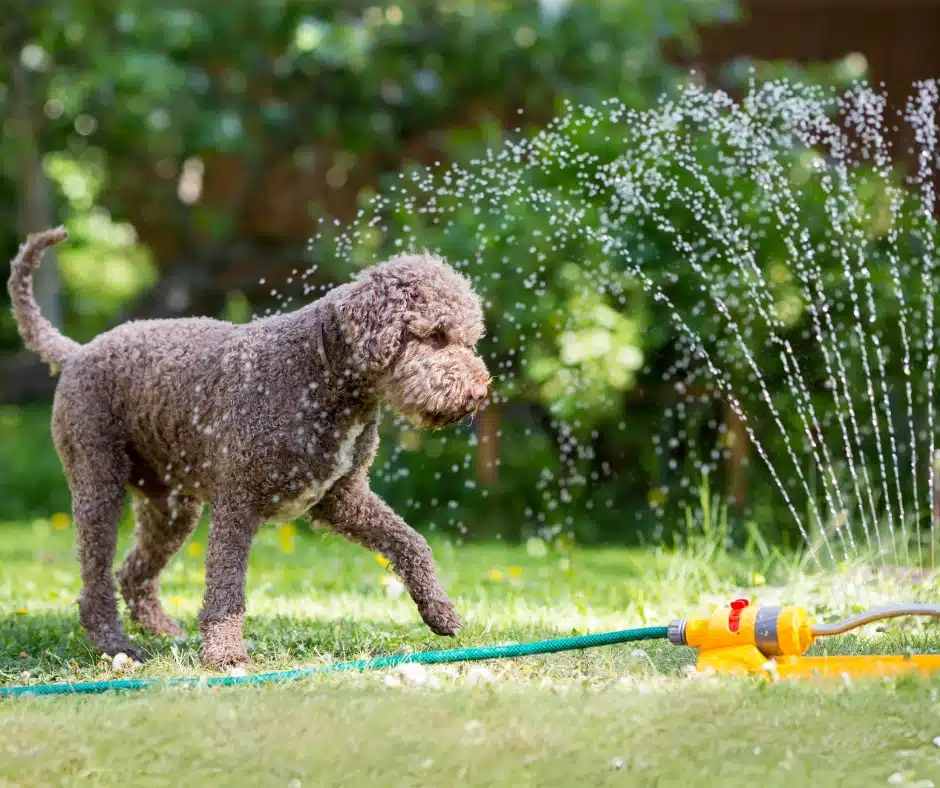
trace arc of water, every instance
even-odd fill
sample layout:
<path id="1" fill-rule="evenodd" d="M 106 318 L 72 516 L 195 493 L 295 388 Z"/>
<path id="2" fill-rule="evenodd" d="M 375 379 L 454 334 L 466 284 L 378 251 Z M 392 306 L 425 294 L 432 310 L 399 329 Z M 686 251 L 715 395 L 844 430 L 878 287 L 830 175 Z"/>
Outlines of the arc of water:
<path id="1" fill-rule="evenodd" d="M 720 195 L 690 155 L 683 151 L 676 158 L 688 174 L 702 186 L 711 204 L 716 206 L 725 226 L 720 227 L 704 212 L 701 221 L 715 239 L 722 239 L 731 260 L 742 259 L 749 294 L 761 317 L 771 330 L 769 339 L 781 349 L 780 355 L 788 382 L 797 396 L 797 409 L 816 465 L 823 479 L 825 495 L 846 557 L 855 547 L 851 531 L 846 528 L 847 512 L 828 451 L 828 447 L 796 357 L 789 342 L 776 333 L 785 328 L 782 320 L 774 316 L 775 306 L 766 281 L 756 261 L 753 248 L 745 242 L 734 247 L 723 239 L 746 238 L 746 233 L 728 209 L 727 200 Z M 764 168 L 771 162 L 780 165 L 770 151 L 771 145 L 760 145 L 767 142 L 755 117 L 757 107 L 753 104 L 742 108 L 720 95 L 716 97 L 704 96 L 711 110 L 727 107 L 733 112 L 723 117 L 710 112 L 711 128 L 717 128 L 743 153 L 752 155 L 754 160 L 745 160 L 742 167 L 734 161 L 735 172 L 750 173 L 767 191 L 770 184 L 763 182 Z M 699 99 L 697 91 L 690 91 L 683 98 Z M 846 530 L 850 545 L 846 545 Z"/>
<path id="2" fill-rule="evenodd" d="M 608 228 L 598 237 L 604 245 L 605 255 L 616 249 L 646 290 L 652 291 L 656 300 L 667 305 L 672 319 L 688 339 L 698 356 L 704 360 L 716 382 L 723 391 L 730 405 L 742 423 L 758 453 L 771 473 L 810 551 L 813 561 L 819 566 L 818 556 L 788 493 L 761 441 L 757 437 L 739 401 L 730 389 L 723 374 L 711 358 L 697 334 L 681 317 L 668 297 L 635 262 L 627 249 L 617 242 L 607 230 L 614 229 L 616 223 L 605 214 L 602 226 Z M 577 225 L 588 237 L 595 235 L 587 225 Z M 531 194 L 521 196 L 536 204 L 540 201 Z M 744 349 L 753 366 L 754 360 L 745 345 Z M 827 540 L 827 548 L 831 560 L 835 560 Z M 787 439 L 787 443 L 791 456 L 795 458 L 792 447 Z M 802 477 L 804 489 L 808 494 L 805 477 Z M 770 398 L 764 385 L 765 400 Z M 601 185 L 610 186 L 610 182 L 605 183 L 601 178 Z M 797 473 L 801 474 L 798 462 L 796 462 Z M 779 425 L 779 413 L 775 413 Z M 743 337 L 737 336 L 743 344 Z"/>
<path id="3" fill-rule="evenodd" d="M 843 239 L 855 235 L 860 247 L 856 256 L 857 269 L 864 271 L 864 252 L 866 242 L 859 232 L 845 232 L 838 207 L 840 201 L 847 206 L 847 215 L 858 223 L 861 219 L 857 202 L 849 185 L 849 172 L 845 157 L 845 142 L 842 130 L 834 123 L 825 118 L 821 124 L 825 135 L 822 141 L 826 144 L 837 174 L 838 186 L 834 189 L 830 172 L 824 171 L 820 179 L 820 184 L 825 195 L 824 206 L 834 231 Z M 894 516 L 888 484 L 889 480 L 871 368 L 868 351 L 868 338 L 862 326 L 862 315 L 859 296 L 855 284 L 855 274 L 847 246 L 845 243 L 839 245 L 838 254 L 848 288 L 854 320 L 853 329 L 859 346 L 866 383 L 866 391 L 871 411 L 871 417 L 880 472 L 880 478 L 894 555 L 897 556 Z"/>
<path id="4" fill-rule="evenodd" d="M 921 211 L 915 218 L 915 232 L 919 233 L 923 249 L 921 275 L 923 300 L 925 308 L 925 333 L 927 348 L 927 377 L 928 453 L 928 506 L 931 511 L 931 566 L 936 567 L 937 515 L 933 510 L 936 505 L 936 471 L 934 467 L 936 455 L 935 407 L 934 398 L 937 361 L 935 312 L 936 288 L 935 278 L 937 221 L 935 211 L 935 194 L 931 179 L 932 170 L 937 159 L 937 129 L 936 108 L 938 97 L 938 84 L 936 80 L 928 80 L 918 84 L 916 98 L 909 99 L 905 111 L 905 118 L 914 130 L 915 142 L 919 148 L 917 172 L 914 181 L 919 189 L 921 198 Z"/>
<path id="5" fill-rule="evenodd" d="M 689 265 L 706 284 L 718 311 L 724 318 L 760 388 L 762 397 L 782 435 L 787 452 L 806 494 L 808 504 L 818 526 L 831 560 L 835 561 L 822 518 L 808 485 L 779 412 L 767 387 L 765 378 L 742 334 L 740 328 L 709 274 L 697 260 L 695 250 L 682 233 L 645 195 L 643 189 L 629 188 L 630 195 L 637 204 L 641 205 L 647 214 L 656 218 L 660 229 L 673 237 L 675 245 Z M 711 232 L 714 239 L 735 238 L 741 234 L 734 229 L 735 223 L 730 218 L 723 203 L 712 188 L 711 193 L 722 216 L 731 228 L 731 232 L 724 232 L 703 216 L 698 218 Z M 666 117 L 665 127 L 668 144 L 663 156 L 652 156 L 654 161 L 683 159 L 675 142 L 674 130 L 678 126 Z M 662 172 L 657 169 L 644 169 L 641 174 L 652 187 L 656 188 L 666 182 Z M 804 420 L 817 463 L 822 466 L 816 449 L 816 442 L 805 419 L 804 411 Z M 752 290 L 765 321 L 772 325 L 772 321 L 761 304 L 761 296 Z M 826 490 L 827 500 L 832 510 L 838 510 L 827 485 Z M 840 527 L 839 533 L 846 554 L 844 536 Z M 751 255 L 751 251 L 745 250 L 745 256 Z M 705 180 L 706 190 L 711 187 Z M 702 175 L 696 171 L 693 177 Z"/>
<path id="6" fill-rule="evenodd" d="M 846 423 L 847 414 L 853 429 L 853 434 L 858 450 L 872 517 L 876 519 L 875 508 L 865 457 L 841 351 L 824 288 L 822 274 L 806 227 L 801 227 L 797 238 L 794 233 L 799 213 L 788 175 L 776 156 L 765 155 L 760 158 L 770 180 L 770 188 L 765 192 L 773 205 L 778 224 L 783 230 L 783 240 L 796 273 L 800 291 L 811 317 L 815 339 L 822 353 L 828 386 L 832 394 L 860 519 L 869 551 L 872 545 L 851 438 Z M 805 121 L 805 105 L 792 107 L 789 91 L 784 92 L 782 103 L 778 100 L 776 84 L 770 83 L 757 93 L 751 81 L 748 99 L 760 108 L 766 99 L 772 112 L 776 111 L 787 121 L 780 142 L 786 143 L 794 136 L 809 147 L 813 146 L 801 134 Z M 762 143 L 769 137 L 770 127 L 757 125 L 753 137 L 758 153 L 764 149 Z M 821 445 L 827 465 L 832 471 L 833 465 L 825 438 L 816 422 Z M 825 104 L 818 95 L 810 95 L 810 105 L 817 114 L 824 114 Z M 883 555 L 880 542 L 880 532 L 876 531 L 879 555 Z M 836 490 L 840 489 L 832 472 L 831 481 Z M 833 357 L 837 362 L 838 376 L 833 368 Z"/>
<path id="7" fill-rule="evenodd" d="M 885 136 L 882 132 L 886 102 L 885 96 L 863 86 L 856 90 L 851 100 L 843 100 L 842 104 L 850 126 L 862 141 L 863 145 L 874 149 L 873 157 L 867 149 L 865 157 L 874 159 L 875 171 L 890 190 L 889 165 Z M 910 563 L 909 542 L 900 475 L 900 465 L 894 424 L 887 385 L 884 355 L 878 331 L 873 328 L 872 337 L 880 380 L 884 416 L 889 438 L 899 519 L 906 562 Z M 891 243 L 896 237 L 898 203 L 892 198 L 889 202 L 890 227 L 888 232 L 889 242 L 888 260 L 900 308 L 899 323 L 902 339 L 902 345 L 906 345 L 906 312 L 903 291 L 900 286 L 900 275 Z M 864 283 L 871 324 L 876 325 L 877 314 L 870 276 L 865 276 Z M 861 218 L 869 214 L 858 204 L 857 199 L 853 199 L 853 213 Z M 909 381 L 909 365 L 905 371 L 907 381 Z M 860 269 L 865 267 L 859 256 Z"/>
<path id="8" fill-rule="evenodd" d="M 664 292 L 633 259 L 628 249 L 608 231 L 612 230 L 616 232 L 619 228 L 617 221 L 610 221 L 609 225 L 597 237 L 606 244 L 606 253 L 618 253 L 628 267 L 647 291 L 652 293 L 655 300 L 663 304 L 669 312 L 670 319 L 687 338 L 696 353 L 705 363 L 730 406 L 740 420 L 749 438 L 771 475 L 810 552 L 810 556 L 818 569 L 822 567 L 812 542 L 786 488 L 766 450 L 756 434 L 741 404 L 728 385 L 723 372 L 714 362 L 697 333 L 682 318 L 675 305 Z"/>

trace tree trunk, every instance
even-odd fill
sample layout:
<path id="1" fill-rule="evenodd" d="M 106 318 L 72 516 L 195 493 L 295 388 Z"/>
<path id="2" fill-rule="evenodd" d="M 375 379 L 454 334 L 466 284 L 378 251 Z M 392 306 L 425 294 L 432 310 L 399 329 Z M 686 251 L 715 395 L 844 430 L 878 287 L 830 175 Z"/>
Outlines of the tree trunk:
<path id="1" fill-rule="evenodd" d="M 749 439 L 743 423 L 738 415 L 730 405 L 726 405 L 725 410 L 726 440 L 731 453 L 728 462 L 728 472 L 726 494 L 729 503 L 736 511 L 742 511 L 747 504 L 747 486 L 745 460 L 748 454 Z"/>
<path id="2" fill-rule="evenodd" d="M 482 410 L 477 420 L 477 434 L 479 443 L 477 454 L 477 473 L 478 479 L 482 485 L 489 486 L 495 484 L 498 480 L 499 437 L 498 433 L 500 421 L 497 405 L 491 404 Z"/>

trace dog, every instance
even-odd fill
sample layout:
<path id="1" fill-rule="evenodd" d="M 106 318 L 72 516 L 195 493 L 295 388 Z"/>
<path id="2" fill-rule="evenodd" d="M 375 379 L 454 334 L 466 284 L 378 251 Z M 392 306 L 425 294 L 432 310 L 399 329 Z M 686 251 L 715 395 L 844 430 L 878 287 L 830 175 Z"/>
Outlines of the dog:
<path id="1" fill-rule="evenodd" d="M 304 308 L 239 325 L 207 318 L 130 321 L 82 345 L 64 336 L 42 316 L 32 292 L 32 277 L 45 249 L 65 241 L 68 233 L 61 227 L 29 236 L 14 259 L 8 289 L 22 342 L 59 373 L 52 415 L 52 435 L 70 487 L 81 572 L 80 619 L 97 651 L 145 658 L 125 635 L 118 612 L 116 582 L 134 620 L 151 633 L 180 634 L 179 625 L 166 615 L 159 599 L 159 575 L 199 521 L 204 505 L 210 505 L 205 594 L 198 620 L 203 639 L 201 657 L 205 665 L 220 668 L 248 660 L 243 638 L 246 569 L 253 538 L 263 522 L 286 522 L 305 515 L 390 560 L 428 627 L 438 635 L 454 635 L 462 622 L 438 580 L 429 544 L 370 489 L 368 473 L 377 450 L 379 405 L 386 403 L 419 427 L 440 429 L 474 413 L 489 395 L 490 376 L 475 347 L 484 333 L 483 309 L 469 279 L 432 254 L 400 255 L 372 267 Z M 119 520 L 129 488 L 135 515 L 135 541 L 115 579 L 113 569 Z"/>

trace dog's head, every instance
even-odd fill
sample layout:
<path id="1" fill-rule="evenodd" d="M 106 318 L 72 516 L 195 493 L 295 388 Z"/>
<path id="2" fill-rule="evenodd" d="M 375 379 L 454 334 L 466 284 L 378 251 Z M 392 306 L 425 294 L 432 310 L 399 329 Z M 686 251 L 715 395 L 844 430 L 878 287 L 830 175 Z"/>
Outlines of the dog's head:
<path id="1" fill-rule="evenodd" d="M 400 413 L 419 426 L 439 428 L 475 412 L 487 395 L 490 378 L 483 361 L 474 348 L 484 332 L 482 307 L 469 279 L 435 256 L 422 254 L 398 256 L 364 271 L 351 283 L 343 287 L 335 303 L 336 313 L 358 368 L 375 380 L 380 394 Z"/>

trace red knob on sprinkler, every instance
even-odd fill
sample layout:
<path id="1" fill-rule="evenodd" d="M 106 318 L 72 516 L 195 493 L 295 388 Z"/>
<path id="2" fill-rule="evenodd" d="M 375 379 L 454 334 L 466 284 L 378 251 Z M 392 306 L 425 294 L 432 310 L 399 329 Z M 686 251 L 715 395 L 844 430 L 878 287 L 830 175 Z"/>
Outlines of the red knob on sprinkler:
<path id="1" fill-rule="evenodd" d="M 740 598 L 730 602 L 731 612 L 728 621 L 728 627 L 731 632 L 738 632 L 740 625 L 740 618 L 742 610 L 749 606 L 749 599 Z"/>

